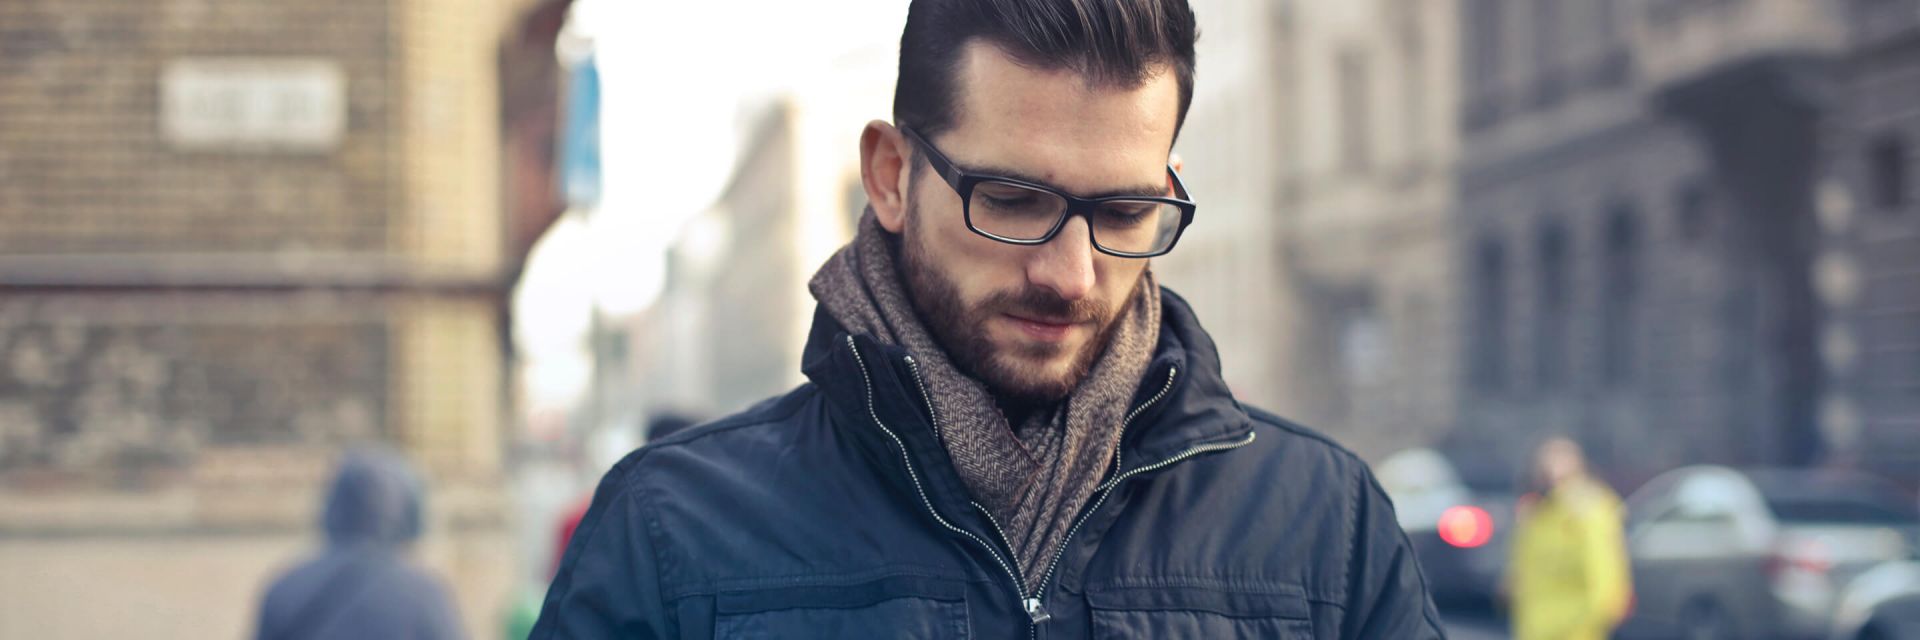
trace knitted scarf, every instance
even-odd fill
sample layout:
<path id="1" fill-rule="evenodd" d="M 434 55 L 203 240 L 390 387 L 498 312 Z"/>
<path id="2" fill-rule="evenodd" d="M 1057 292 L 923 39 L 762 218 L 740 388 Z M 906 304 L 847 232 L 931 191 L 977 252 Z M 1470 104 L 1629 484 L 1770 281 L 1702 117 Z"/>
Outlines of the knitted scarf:
<path id="1" fill-rule="evenodd" d="M 1150 360 L 1160 324 L 1159 288 L 1148 271 L 1111 332 L 1107 347 L 1072 393 L 1058 405 L 1033 412 L 1021 425 L 1010 425 L 986 385 L 958 369 L 916 314 L 897 266 L 895 237 L 882 229 L 870 209 L 861 219 L 854 240 L 833 255 L 813 277 L 808 288 L 827 313 L 849 331 L 903 348 L 919 362 L 941 442 L 966 487 L 1002 530 L 1023 576 L 1035 580 L 1073 525 L 1072 520 L 1098 486 L 1119 442 L 1125 414 Z"/>

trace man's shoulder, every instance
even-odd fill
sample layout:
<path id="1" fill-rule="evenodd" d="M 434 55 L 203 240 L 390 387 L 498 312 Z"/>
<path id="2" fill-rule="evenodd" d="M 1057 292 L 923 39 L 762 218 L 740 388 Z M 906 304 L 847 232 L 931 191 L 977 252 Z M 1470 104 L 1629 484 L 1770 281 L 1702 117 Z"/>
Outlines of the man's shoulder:
<path id="1" fill-rule="evenodd" d="M 766 399 L 742 411 L 680 430 L 667 437 L 650 442 L 627 455 L 608 472 L 607 479 L 623 485 L 631 485 L 659 476 L 648 472 L 668 464 L 689 461 L 720 462 L 723 466 L 739 470 L 751 469 L 750 462 L 765 452 L 785 449 L 792 440 L 803 435 L 803 423 L 809 422 L 820 395 L 816 385 L 805 383 L 784 394 Z"/>
<path id="2" fill-rule="evenodd" d="M 1263 409 L 1249 405 L 1242 405 L 1252 419 L 1257 442 L 1264 440 L 1267 446 L 1262 448 L 1268 455 L 1281 457 L 1286 463 L 1269 465 L 1273 472 L 1295 479 L 1302 473 L 1368 474 L 1368 466 L 1362 458 L 1333 438 L 1317 430 Z"/>
<path id="3" fill-rule="evenodd" d="M 649 444 L 648 447 L 675 448 L 702 448 L 730 438 L 752 437 L 752 432 L 761 431 L 795 420 L 813 399 L 818 398 L 818 387 L 811 383 L 804 383 L 783 394 L 767 398 L 739 412 L 692 426 Z"/>

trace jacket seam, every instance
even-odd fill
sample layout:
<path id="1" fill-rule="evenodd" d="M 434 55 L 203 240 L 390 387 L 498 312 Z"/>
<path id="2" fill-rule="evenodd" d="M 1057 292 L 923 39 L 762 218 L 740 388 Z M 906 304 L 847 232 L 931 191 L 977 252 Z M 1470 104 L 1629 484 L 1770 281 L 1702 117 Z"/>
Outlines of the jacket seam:
<path id="1" fill-rule="evenodd" d="M 662 592 L 662 599 L 670 601 L 732 593 L 763 591 L 796 588 L 828 588 L 857 586 L 873 581 L 899 577 L 910 577 L 949 581 L 961 584 L 977 584 L 989 581 L 972 576 L 960 577 L 930 569 L 893 570 L 884 568 L 862 572 L 761 577 L 757 578 L 735 578 L 717 581 L 699 581 L 677 586 L 670 592 Z"/>
<path id="2" fill-rule="evenodd" d="M 608 497 L 607 506 L 611 508 L 621 500 L 633 501 L 643 517 L 647 516 L 645 506 L 635 494 L 639 490 L 631 476 L 637 476 L 644 459 L 650 452 L 643 449 L 635 452 L 615 466 L 615 470 L 608 473 L 621 472 L 625 481 L 610 485 L 616 490 L 615 494 Z M 576 531 L 569 545 L 589 543 L 600 530 L 609 514 L 601 512 L 591 523 Z M 571 594 L 575 588 L 570 578 L 572 565 L 581 562 L 585 551 L 583 546 L 581 555 L 576 555 L 560 568 L 560 573 L 569 574 L 569 581 L 563 594 Z M 654 556 L 654 574 L 656 593 L 659 586 L 659 559 L 656 542 L 650 545 L 649 553 Z M 649 541 L 653 542 L 652 530 L 655 525 L 654 518 L 646 517 L 649 530 Z M 554 629 L 549 626 L 542 638 L 553 638 Z M 624 470 L 620 468 L 629 466 L 630 470 Z"/>
<path id="3" fill-rule="evenodd" d="M 1354 593 L 1357 555 L 1356 550 L 1357 540 L 1361 534 L 1359 519 L 1362 500 L 1367 497 L 1363 486 L 1356 486 L 1352 492 L 1346 506 L 1347 516 L 1343 539 L 1345 563 L 1346 570 L 1342 573 L 1342 584 L 1338 592 L 1342 594 L 1344 599 L 1351 601 Z M 1364 477 L 1362 473 L 1355 472 L 1353 480 L 1356 485 L 1364 485 Z"/>
<path id="4" fill-rule="evenodd" d="M 1419 581 L 1423 618 L 1433 630 L 1444 635 L 1443 626 L 1436 617 L 1438 613 L 1431 600 L 1431 592 L 1424 569 L 1415 557 L 1407 534 L 1396 525 L 1395 530 L 1406 553 L 1404 561 L 1410 564 Z M 1365 477 L 1370 496 L 1377 495 L 1383 502 L 1388 500 L 1383 489 L 1379 485 L 1377 480 L 1369 472 Z"/>
<path id="5" fill-rule="evenodd" d="M 683 446 L 730 431 L 785 422 L 801 412 L 817 395 L 818 387 L 807 382 L 761 411 L 768 412 L 779 412 L 772 415 L 738 415 L 692 429 L 688 433 L 675 434 L 668 438 L 649 444 L 646 448 L 662 448 Z"/>
<path id="6" fill-rule="evenodd" d="M 1087 585 L 1085 589 L 1088 593 L 1110 591 L 1161 588 L 1198 588 L 1227 592 L 1307 596 L 1309 591 L 1304 587 L 1294 583 L 1281 581 L 1236 579 L 1199 575 L 1164 574 L 1148 577 L 1120 578 Z"/>
<path id="7" fill-rule="evenodd" d="M 1248 406 L 1246 412 L 1254 423 L 1277 429 L 1291 435 L 1308 439 L 1327 446 L 1349 462 L 1365 464 L 1362 458 L 1334 439 L 1310 428 L 1298 424 L 1256 407 Z"/>
<path id="8" fill-rule="evenodd" d="M 664 571 L 667 567 L 663 560 L 662 550 L 666 543 L 660 528 L 659 519 L 653 515 L 653 507 L 638 482 L 639 468 L 634 473 L 636 481 L 630 493 L 636 508 L 647 523 L 647 534 L 650 541 L 649 550 L 654 568 L 653 575 L 655 593 L 664 595 Z M 664 622 L 671 617 L 673 626 L 678 627 L 677 612 L 669 609 L 665 606 L 666 598 L 662 597 L 662 605 L 661 614 Z M 635 466 L 639 467 L 638 458 Z"/>

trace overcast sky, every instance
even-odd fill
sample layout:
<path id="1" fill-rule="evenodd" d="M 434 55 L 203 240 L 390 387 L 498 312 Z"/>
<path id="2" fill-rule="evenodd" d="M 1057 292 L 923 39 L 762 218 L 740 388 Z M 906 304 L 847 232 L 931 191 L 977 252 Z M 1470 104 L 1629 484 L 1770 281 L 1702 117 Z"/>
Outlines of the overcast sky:
<path id="1" fill-rule="evenodd" d="M 737 119 L 741 99 L 777 91 L 855 51 L 897 41 L 906 6 L 905 0 L 835 0 L 831 2 L 794 2 L 790 0 L 738 0 L 730 2 L 640 2 L 633 0 L 578 0 L 568 29 L 590 43 L 601 73 L 604 200 L 596 210 L 564 217 L 536 247 L 515 299 L 515 336 L 525 360 L 530 408 L 538 412 L 565 409 L 584 391 L 591 369 L 583 346 L 593 304 L 617 316 L 645 310 L 661 290 L 665 249 L 685 221 L 711 203 L 731 172 L 738 140 Z"/>

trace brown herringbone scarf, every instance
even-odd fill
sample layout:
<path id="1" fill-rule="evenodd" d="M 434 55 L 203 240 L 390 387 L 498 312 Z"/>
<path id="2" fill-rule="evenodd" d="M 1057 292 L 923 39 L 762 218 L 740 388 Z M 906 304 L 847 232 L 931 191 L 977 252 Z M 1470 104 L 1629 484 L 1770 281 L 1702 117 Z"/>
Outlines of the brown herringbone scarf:
<path id="1" fill-rule="evenodd" d="M 1160 324 L 1159 290 L 1149 271 L 1113 331 L 1105 351 L 1067 399 L 1050 410 L 1037 411 L 1015 430 L 1000 410 L 984 384 L 959 371 L 918 318 L 896 266 L 895 243 L 869 210 L 860 220 L 855 239 L 830 258 L 811 280 L 809 290 L 826 311 L 849 331 L 903 348 L 920 363 L 943 445 L 967 488 L 1004 531 L 1022 573 L 1031 582 L 1045 570 L 1054 550 L 1068 534 L 1074 518 L 1101 480 L 1120 438 L 1127 406 L 1146 371 Z"/>

